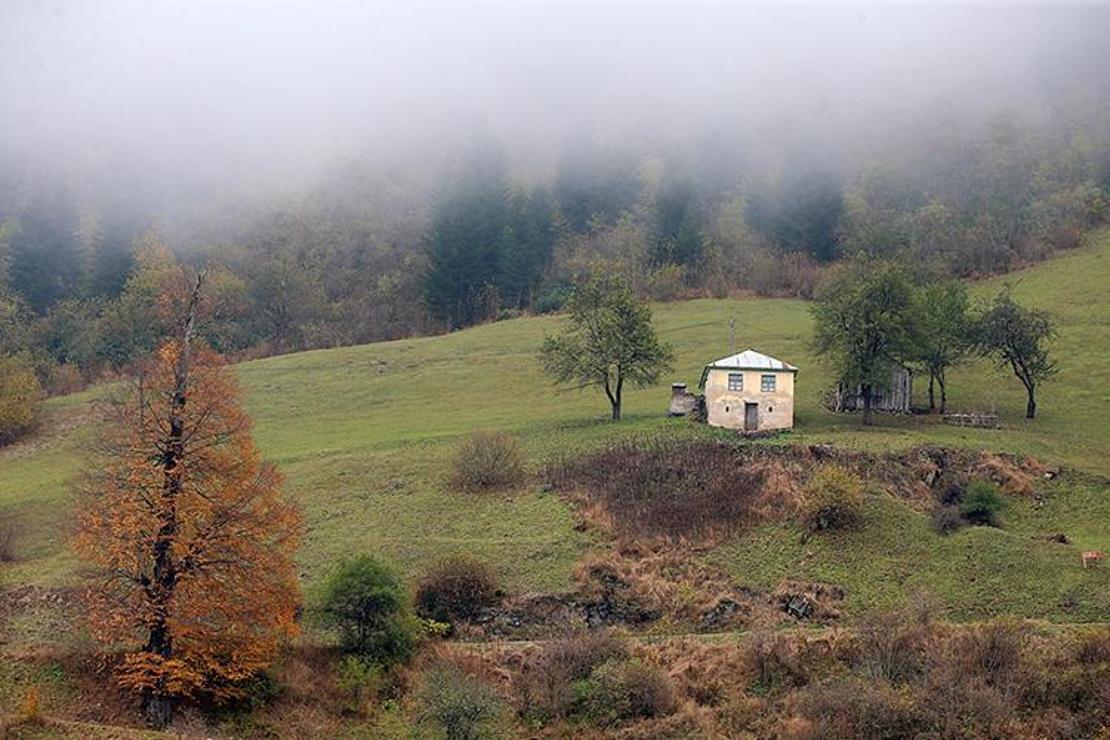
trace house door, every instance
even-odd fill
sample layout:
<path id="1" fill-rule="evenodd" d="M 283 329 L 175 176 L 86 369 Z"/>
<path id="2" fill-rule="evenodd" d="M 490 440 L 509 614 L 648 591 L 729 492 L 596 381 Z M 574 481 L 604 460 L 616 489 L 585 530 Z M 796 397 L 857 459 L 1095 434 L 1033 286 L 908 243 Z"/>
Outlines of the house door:
<path id="1" fill-rule="evenodd" d="M 758 427 L 758 403 L 745 403 L 744 428 L 745 431 L 755 431 Z"/>

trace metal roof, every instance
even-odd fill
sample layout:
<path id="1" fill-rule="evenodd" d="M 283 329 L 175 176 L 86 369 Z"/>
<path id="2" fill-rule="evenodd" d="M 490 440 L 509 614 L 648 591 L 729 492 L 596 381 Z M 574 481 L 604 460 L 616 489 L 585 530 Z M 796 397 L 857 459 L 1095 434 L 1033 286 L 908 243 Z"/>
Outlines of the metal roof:
<path id="1" fill-rule="evenodd" d="M 709 369 L 729 369 L 762 370 L 797 372 L 798 368 L 788 363 L 761 353 L 749 348 L 741 352 L 715 360 L 705 366 L 698 387 L 704 386 Z"/>
<path id="2" fill-rule="evenodd" d="M 747 349 L 736 354 L 715 360 L 707 365 L 708 367 L 731 368 L 761 370 L 777 370 L 796 371 L 797 367 L 751 349 Z"/>

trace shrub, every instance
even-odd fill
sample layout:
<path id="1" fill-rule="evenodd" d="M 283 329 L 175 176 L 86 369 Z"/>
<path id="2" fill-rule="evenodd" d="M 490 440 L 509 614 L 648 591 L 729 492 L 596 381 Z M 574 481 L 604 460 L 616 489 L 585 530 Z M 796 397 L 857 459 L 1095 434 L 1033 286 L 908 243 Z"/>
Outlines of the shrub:
<path id="1" fill-rule="evenodd" d="M 615 444 L 602 451 L 562 462 L 546 471 L 551 487 L 561 490 L 583 489 L 602 505 L 621 534 L 636 536 L 666 535 L 675 537 L 708 536 L 715 532 L 733 529 L 755 519 L 753 508 L 757 505 L 764 478 L 761 472 L 751 468 L 733 446 L 707 441 L 652 440 L 636 442 L 626 441 Z"/>
<path id="2" fill-rule="evenodd" d="M 476 431 L 461 441 L 456 451 L 452 482 L 456 487 L 470 491 L 490 490 L 507 487 L 520 483 L 525 477 L 523 455 L 518 442 L 512 437 L 502 432 L 490 431 Z"/>
<path id="3" fill-rule="evenodd" d="M 414 618 L 411 614 L 405 585 L 391 567 L 371 556 L 364 555 L 341 562 L 335 572 L 325 584 L 320 606 L 322 621 L 339 632 L 341 648 L 347 653 L 360 656 L 373 663 L 385 666 L 404 661 L 411 653 L 415 645 L 417 630 Z"/>
<path id="4" fill-rule="evenodd" d="M 863 483 L 858 476 L 845 468 L 835 465 L 823 465 L 813 475 L 807 484 L 803 501 L 803 521 L 808 533 L 829 530 L 852 529 L 857 527 L 862 523 Z"/>
<path id="5" fill-rule="evenodd" d="M 522 717 L 541 722 L 565 718 L 573 710 L 576 699 L 574 683 L 589 678 L 594 668 L 610 660 L 624 657 L 627 653 L 625 644 L 610 633 L 587 633 L 547 643 L 533 661 L 525 663 L 513 686 Z"/>
<path id="6" fill-rule="evenodd" d="M 932 518 L 932 528 L 939 534 L 945 535 L 950 534 L 962 528 L 966 523 L 958 506 L 941 506 L 933 511 Z"/>
<path id="7" fill-rule="evenodd" d="M 573 291 L 573 284 L 561 281 L 549 285 L 543 289 L 534 301 L 534 312 L 541 314 L 554 313 L 562 309 Z"/>
<path id="8" fill-rule="evenodd" d="M 77 366 L 68 363 L 52 364 L 47 371 L 45 386 L 47 393 L 52 396 L 64 395 L 81 391 L 85 386 L 85 382 Z"/>
<path id="9" fill-rule="evenodd" d="M 366 704 L 376 696 L 382 685 L 383 670 L 381 666 L 369 662 L 357 656 L 351 655 L 344 657 L 338 666 L 336 673 L 336 687 L 347 694 L 347 709 L 357 713 L 363 711 Z"/>
<path id="10" fill-rule="evenodd" d="M 880 678 L 893 682 L 904 682 L 919 676 L 925 669 L 928 649 L 932 635 L 932 615 L 927 603 L 869 617 L 862 622 L 858 631 L 856 662 L 865 674 L 873 678 Z"/>
<path id="11" fill-rule="evenodd" d="M 978 480 L 970 482 L 966 489 L 963 501 L 960 508 L 962 514 L 969 522 L 979 525 L 999 526 L 998 514 L 1004 505 L 1004 501 L 1000 495 L 996 486 L 987 481 Z"/>
<path id="12" fill-rule="evenodd" d="M 753 635 L 745 645 L 744 660 L 745 667 L 751 678 L 751 688 L 755 694 L 768 694 L 784 689 L 791 689 L 805 685 L 809 682 L 808 668 L 804 651 L 805 638 L 797 634 L 790 634 L 778 632 L 761 632 Z"/>
<path id="13" fill-rule="evenodd" d="M 506 718 L 506 707 L 500 696 L 488 685 L 455 669 L 447 668 L 436 668 L 427 673 L 416 697 L 418 722 L 448 740 L 476 740 L 480 738 L 502 737 Z"/>
<path id="14" fill-rule="evenodd" d="M 593 670 L 589 678 L 579 683 L 577 687 L 583 713 L 593 721 L 603 726 L 617 724 L 634 719 L 666 716 L 674 712 L 676 704 L 674 689 L 667 675 L 661 668 L 634 659 L 630 660 L 613 660 L 602 664 Z"/>
<path id="15" fill-rule="evenodd" d="M 21 359 L 14 357 L 0 357 L 0 445 L 10 441 L 31 426 L 37 414 L 42 396 L 42 389 L 32 367 Z"/>
<path id="16" fill-rule="evenodd" d="M 962 635 L 958 652 L 963 658 L 965 670 L 968 674 L 981 676 L 987 685 L 998 688 L 1012 688 L 1018 681 L 1026 629 L 1019 621 L 1002 620 L 971 628 Z"/>
<path id="17" fill-rule="evenodd" d="M 799 714 L 808 721 L 802 731 L 791 735 L 799 740 L 813 738 L 892 738 L 917 736 L 920 730 L 912 701 L 904 694 L 884 684 L 873 684 L 854 678 L 844 678 L 825 684 L 810 686 L 798 693 Z"/>
<path id="18" fill-rule="evenodd" d="M 418 613 L 423 617 L 441 622 L 473 620 L 485 608 L 496 604 L 500 598 L 500 592 L 495 571 L 487 564 L 472 557 L 462 555 L 445 559 L 424 576 L 418 586 L 415 600 Z"/>

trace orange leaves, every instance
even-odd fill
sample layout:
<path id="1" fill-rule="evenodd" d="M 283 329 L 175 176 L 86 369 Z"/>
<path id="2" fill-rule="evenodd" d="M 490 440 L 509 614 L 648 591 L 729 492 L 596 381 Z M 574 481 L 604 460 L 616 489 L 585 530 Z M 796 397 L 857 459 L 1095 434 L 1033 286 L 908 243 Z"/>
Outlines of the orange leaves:
<path id="1" fill-rule="evenodd" d="M 220 356 L 206 348 L 191 347 L 184 405 L 175 402 L 175 366 L 182 358 L 182 344 L 170 341 L 142 366 L 134 387 L 108 404 L 99 453 L 85 471 L 80 484 L 74 548 L 89 567 L 88 614 L 93 634 L 105 644 L 127 649 L 119 668 L 119 682 L 133 690 L 188 697 L 204 694 L 218 698 L 235 696 L 238 685 L 272 661 L 281 639 L 296 633 L 295 614 L 301 598 L 292 559 L 304 529 L 299 510 L 281 494 L 281 473 L 263 461 L 250 436 L 250 421 L 239 405 L 239 391 L 232 373 Z"/>

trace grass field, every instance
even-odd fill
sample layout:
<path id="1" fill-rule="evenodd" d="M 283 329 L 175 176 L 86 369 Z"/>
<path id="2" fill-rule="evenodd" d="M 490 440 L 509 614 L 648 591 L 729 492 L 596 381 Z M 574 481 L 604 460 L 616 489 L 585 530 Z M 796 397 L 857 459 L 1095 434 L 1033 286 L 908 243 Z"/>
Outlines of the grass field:
<path id="1" fill-rule="evenodd" d="M 288 489 L 304 506 L 310 530 L 299 560 L 309 589 L 337 558 L 361 551 L 382 552 L 413 574 L 441 555 L 464 551 L 491 561 L 514 591 L 565 588 L 574 564 L 590 544 L 588 535 L 575 531 L 569 506 L 554 495 L 531 489 L 514 495 L 474 496 L 452 491 L 446 482 L 454 441 L 475 428 L 503 429 L 520 436 L 534 466 L 569 449 L 630 433 L 720 434 L 665 416 L 669 392 L 667 385 L 628 393 L 624 422 L 608 423 L 606 399 L 597 391 L 559 393 L 543 378 L 535 355 L 543 335 L 558 328 L 560 317 L 509 320 L 448 335 L 300 354 L 244 363 L 238 367 L 259 446 L 286 473 Z M 860 429 L 857 417 L 829 413 L 819 402 L 833 379 L 809 348 L 812 324 L 806 303 L 794 299 L 701 300 L 655 306 L 658 328 L 677 347 L 677 365 L 667 379 L 696 384 L 703 364 L 730 351 L 728 321 L 735 318 L 737 341 L 799 365 L 795 431 L 786 438 L 879 450 L 931 443 L 1019 452 L 1097 476 L 1110 474 L 1110 234 L 1103 231 L 1086 247 L 1021 272 L 975 285 L 977 295 L 990 295 L 1008 281 L 1021 302 L 1051 310 L 1061 329 L 1054 350 L 1061 372 L 1040 393 L 1038 419 L 1024 420 L 1024 391 L 1015 378 L 979 362 L 952 373 L 950 403 L 954 410 L 998 410 L 1004 422 L 1002 430 L 974 430 L 940 425 L 934 419 L 884 417 L 874 429 Z M 746 534 L 710 555 L 741 582 L 766 588 L 787 574 L 836 581 L 847 589 L 849 612 L 860 612 L 898 602 L 909 589 L 930 590 L 959 617 L 976 618 L 1004 612 L 1067 621 L 1110 620 L 1110 568 L 1080 570 L 1078 549 L 1110 549 L 1110 486 L 1096 478 L 1068 475 L 1046 486 L 1045 504 L 1013 501 L 1003 530 L 968 529 L 945 539 L 931 532 L 926 517 L 889 496 L 869 500 L 867 528 L 861 533 L 799 545 L 796 530 L 774 524 Z M 68 481 L 84 462 L 81 453 L 94 434 L 87 393 L 49 401 L 42 432 L 0 452 L 0 519 L 17 523 L 19 562 L 0 566 L 0 586 L 71 584 L 74 564 L 64 545 L 70 511 Z M 16 644 L 45 636 L 25 620 L 6 629 Z M 1035 540 L 1034 534 L 1063 530 L 1074 542 L 1067 547 Z"/>

